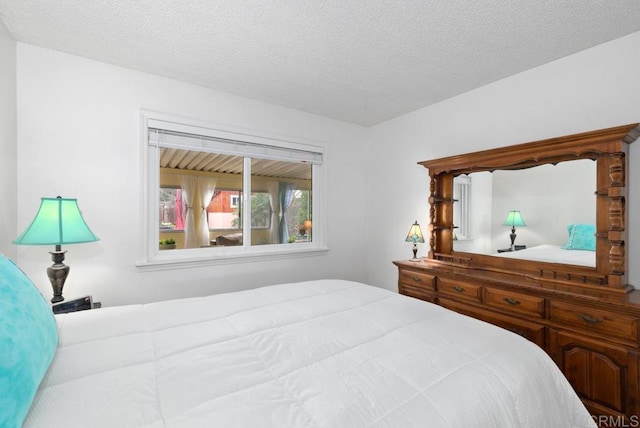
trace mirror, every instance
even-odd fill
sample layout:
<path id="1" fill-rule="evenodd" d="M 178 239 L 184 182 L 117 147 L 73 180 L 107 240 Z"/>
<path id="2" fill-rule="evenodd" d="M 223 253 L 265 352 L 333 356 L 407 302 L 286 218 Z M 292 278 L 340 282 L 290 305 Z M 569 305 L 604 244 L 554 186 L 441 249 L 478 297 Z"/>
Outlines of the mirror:
<path id="1" fill-rule="evenodd" d="M 595 268 L 595 250 L 572 250 L 562 251 L 569 239 L 568 226 L 573 224 L 596 225 L 596 162 L 590 159 L 581 159 L 551 164 L 545 164 L 525 169 L 485 171 L 459 175 L 454 178 L 453 196 L 454 200 L 453 218 L 454 232 L 453 249 L 457 251 L 514 258 L 525 260 L 561 262 Z M 515 246 L 511 247 L 511 226 L 504 225 L 507 215 L 512 210 L 519 210 L 524 226 L 515 225 Z"/>
<path id="2" fill-rule="evenodd" d="M 418 162 L 429 172 L 428 254 L 424 261 L 457 269 L 473 269 L 474 273 L 493 271 L 543 279 L 551 288 L 579 287 L 581 293 L 600 295 L 605 289 L 613 296 L 619 296 L 634 288 L 628 285 L 626 271 L 628 236 L 626 225 L 627 161 L 628 145 L 640 138 L 640 123 L 621 126 Z M 551 251 L 543 249 L 536 258 L 517 259 L 530 249 L 549 245 L 562 245 L 564 234 L 566 242 L 578 242 L 576 253 L 584 255 L 593 252 L 595 261 L 559 260 L 550 256 Z M 461 217 L 462 229 L 468 225 L 468 231 L 462 232 L 453 217 L 465 211 L 459 206 L 461 188 L 472 189 L 468 200 L 479 198 L 486 205 L 473 215 L 470 209 L 467 224 Z M 510 210 L 519 210 L 527 226 L 516 226 L 514 251 L 509 251 L 511 227 L 503 226 Z M 562 168 L 592 163 L 596 177 L 584 178 L 576 172 L 562 172 Z M 482 179 L 488 180 L 489 196 L 474 196 L 483 185 Z M 578 192 L 588 194 L 592 202 L 578 202 Z M 518 175 L 510 176 L 501 184 L 496 177 L 513 172 Z M 471 176 L 469 185 L 459 184 L 460 176 Z M 473 222 L 487 222 L 488 233 Z M 530 187 L 537 182 L 547 183 L 540 189 Z M 526 176 L 543 170 L 542 177 Z M 472 239 L 456 239 L 458 234 Z M 527 202 L 517 200 L 526 194 Z M 518 249 L 515 245 L 525 245 L 527 249 Z M 572 225 L 570 240 L 568 225 Z M 577 187 L 568 187 L 572 181 Z M 556 172 L 558 177 L 550 178 Z"/>

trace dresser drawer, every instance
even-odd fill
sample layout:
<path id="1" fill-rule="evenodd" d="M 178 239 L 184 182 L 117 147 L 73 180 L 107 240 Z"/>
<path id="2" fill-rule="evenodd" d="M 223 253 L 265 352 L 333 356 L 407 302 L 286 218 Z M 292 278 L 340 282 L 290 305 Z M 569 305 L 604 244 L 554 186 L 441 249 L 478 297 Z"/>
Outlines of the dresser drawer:
<path id="1" fill-rule="evenodd" d="M 454 296 L 472 300 L 479 302 L 481 301 L 481 293 L 482 287 L 479 285 L 458 280 L 440 277 L 438 280 L 438 288 L 439 292 L 452 296 Z"/>
<path id="2" fill-rule="evenodd" d="M 408 286 L 404 284 L 400 284 L 398 290 L 400 294 L 416 298 L 433 303 L 437 302 L 436 301 L 436 297 L 435 292 L 431 292 L 424 288 L 411 286 Z"/>
<path id="3" fill-rule="evenodd" d="M 551 302 L 550 307 L 550 320 L 583 328 L 587 331 L 609 335 L 625 339 L 636 341 L 638 340 L 638 319 L 632 316 L 625 315 L 612 312 L 589 308 L 562 302 Z"/>
<path id="4" fill-rule="evenodd" d="M 487 322 L 503 328 L 526 338 L 541 347 L 544 347 L 545 329 L 543 325 L 532 322 L 517 319 L 504 315 L 485 310 L 444 298 L 440 298 L 437 304 L 462 314 L 470 316 Z"/>
<path id="5" fill-rule="evenodd" d="M 416 288 L 423 288 L 431 291 L 435 291 L 435 276 L 420 272 L 414 271 L 404 270 L 400 270 L 399 276 L 399 280 L 400 284 L 405 285 L 409 287 Z"/>
<path id="6" fill-rule="evenodd" d="M 514 292 L 488 287 L 485 288 L 485 304 L 491 307 L 515 313 L 532 316 L 539 318 L 544 318 L 544 299 L 539 297 L 532 296 L 516 292 Z"/>

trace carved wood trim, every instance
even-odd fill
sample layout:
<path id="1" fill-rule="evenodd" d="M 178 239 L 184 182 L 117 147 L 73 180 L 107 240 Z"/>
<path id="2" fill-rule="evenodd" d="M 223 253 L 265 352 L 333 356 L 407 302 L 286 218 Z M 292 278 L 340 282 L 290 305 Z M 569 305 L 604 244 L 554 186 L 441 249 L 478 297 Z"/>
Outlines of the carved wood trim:
<path id="1" fill-rule="evenodd" d="M 624 153 L 611 153 L 610 156 L 609 172 L 610 182 L 610 187 L 625 187 L 625 157 Z"/>
<path id="2" fill-rule="evenodd" d="M 610 269 L 610 275 L 624 275 L 625 271 L 625 262 L 624 264 L 625 256 L 624 241 L 610 241 L 609 259 Z"/>
<path id="3" fill-rule="evenodd" d="M 542 268 L 539 272 L 539 277 L 546 279 L 557 279 L 565 281 L 575 282 L 584 284 L 605 285 L 606 281 L 606 276 L 594 274 L 593 275 L 560 269 L 548 268 Z"/>
<path id="4" fill-rule="evenodd" d="M 609 154 L 609 187 L 608 191 L 609 201 L 608 217 L 609 221 L 608 235 L 609 253 L 609 275 L 623 276 L 626 270 L 625 259 L 624 239 L 625 223 L 625 186 L 626 180 L 625 153 L 621 152 L 617 152 Z"/>
<path id="5" fill-rule="evenodd" d="M 428 230 L 429 234 L 429 254 L 432 255 L 435 251 L 436 240 L 435 239 L 435 234 L 431 226 L 436 224 L 436 205 L 431 201 L 435 198 L 436 186 L 437 180 L 432 176 L 430 180 L 430 195 L 429 202 L 430 206 L 429 213 L 429 218 L 430 222 Z"/>
<path id="6" fill-rule="evenodd" d="M 617 127 L 531 142 L 493 149 L 419 162 L 418 163 L 429 169 L 431 175 L 436 175 L 446 172 L 453 172 L 457 174 L 481 171 L 491 171 L 497 169 L 518 169 L 543 164 L 575 159 L 593 158 L 598 155 L 619 152 L 624 152 L 623 144 L 635 141 L 634 135 L 639 134 L 638 123 Z"/>

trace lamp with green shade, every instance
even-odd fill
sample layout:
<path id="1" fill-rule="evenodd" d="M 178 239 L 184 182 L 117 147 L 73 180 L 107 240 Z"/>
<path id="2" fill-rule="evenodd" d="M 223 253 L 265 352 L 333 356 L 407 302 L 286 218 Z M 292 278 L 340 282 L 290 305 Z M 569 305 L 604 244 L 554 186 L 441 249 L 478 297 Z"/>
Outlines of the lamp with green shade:
<path id="1" fill-rule="evenodd" d="M 46 270 L 53 289 L 52 303 L 63 301 L 62 291 L 70 268 L 63 263 L 66 251 L 62 250 L 61 245 L 95 242 L 99 240 L 89 228 L 84 220 L 77 204 L 77 199 L 58 197 L 54 198 L 41 198 L 40 208 L 31 224 L 13 243 L 19 245 L 55 245 L 55 250 L 51 252 L 53 264 Z"/>
<path id="2" fill-rule="evenodd" d="M 520 211 L 514 210 L 510 210 L 506 218 L 503 223 L 504 226 L 508 226 L 512 227 L 510 237 L 511 241 L 511 245 L 510 247 L 511 251 L 515 251 L 515 243 L 516 235 L 515 231 L 516 226 L 521 227 L 525 227 L 526 225 L 523 220 Z"/>
<path id="3" fill-rule="evenodd" d="M 413 260 L 417 260 L 417 243 L 425 243 L 424 238 L 420 226 L 416 220 L 411 227 L 409 232 L 405 240 L 407 242 L 413 242 Z"/>

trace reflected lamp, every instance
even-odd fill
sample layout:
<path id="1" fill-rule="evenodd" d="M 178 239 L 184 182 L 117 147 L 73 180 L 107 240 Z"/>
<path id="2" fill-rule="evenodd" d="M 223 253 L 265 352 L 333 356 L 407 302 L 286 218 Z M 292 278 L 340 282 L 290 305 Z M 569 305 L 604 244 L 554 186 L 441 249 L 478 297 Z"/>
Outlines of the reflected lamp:
<path id="1" fill-rule="evenodd" d="M 511 231 L 510 235 L 511 245 L 510 247 L 511 251 L 515 251 L 516 227 L 525 227 L 526 225 L 523 220 L 520 211 L 514 210 L 509 211 L 507 216 L 503 223 L 503 226 L 511 226 Z"/>
<path id="2" fill-rule="evenodd" d="M 12 242 L 18 245 L 55 245 L 55 250 L 50 253 L 54 264 L 47 269 L 47 274 L 53 289 L 52 303 L 63 301 L 62 291 L 70 269 L 64 262 L 66 251 L 62 250 L 61 245 L 95 242 L 99 240 L 88 227 L 78 207 L 77 199 L 63 198 L 59 197 L 53 198 L 41 198 L 41 203 L 38 212 L 29 227 Z"/>
<path id="3" fill-rule="evenodd" d="M 411 227 L 405 240 L 407 242 L 413 242 L 413 259 L 417 261 L 417 243 L 425 243 L 424 238 L 420 226 L 416 220 Z"/>

